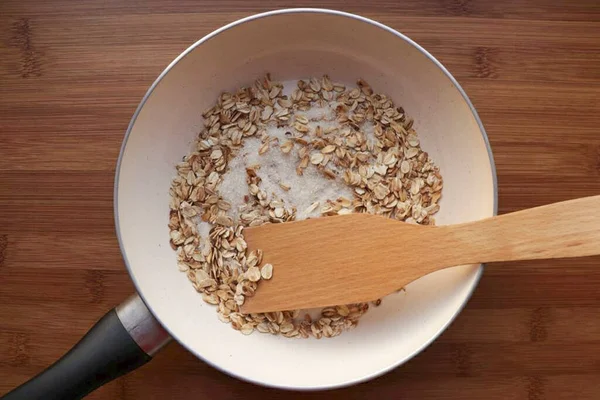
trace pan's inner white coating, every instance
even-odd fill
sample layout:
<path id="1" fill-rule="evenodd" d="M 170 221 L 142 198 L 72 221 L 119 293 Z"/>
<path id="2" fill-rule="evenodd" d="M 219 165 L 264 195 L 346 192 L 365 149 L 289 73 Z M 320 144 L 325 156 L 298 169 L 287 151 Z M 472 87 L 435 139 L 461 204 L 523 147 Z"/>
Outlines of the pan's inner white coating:
<path id="1" fill-rule="evenodd" d="M 270 279 L 271 267 L 260 251 L 247 253 L 242 227 L 354 212 L 369 212 L 412 223 L 433 224 L 443 184 L 439 169 L 422 149 L 411 119 L 384 94 L 374 93 L 367 83 L 359 79 L 356 86 L 335 84 L 327 76 L 300 81 L 274 82 L 267 76 L 248 88 L 242 88 L 236 93 L 223 93 L 212 108 L 204 113 L 205 125 L 191 151 L 177 167 L 178 176 L 172 182 L 169 225 L 171 245 L 177 253 L 178 265 L 207 303 L 215 305 L 219 319 L 245 334 L 256 331 L 291 337 L 334 337 L 355 326 L 370 306 L 366 303 L 329 307 L 309 313 L 301 310 L 272 313 L 243 315 L 238 307 L 260 287 L 260 279 Z M 276 264 L 271 272 L 277 274 Z"/>

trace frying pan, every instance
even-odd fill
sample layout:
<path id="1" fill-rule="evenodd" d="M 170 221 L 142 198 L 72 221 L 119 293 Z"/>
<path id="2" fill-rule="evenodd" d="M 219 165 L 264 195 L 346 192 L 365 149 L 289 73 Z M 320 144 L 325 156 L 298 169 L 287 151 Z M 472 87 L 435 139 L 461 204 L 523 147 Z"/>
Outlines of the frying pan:
<path id="1" fill-rule="evenodd" d="M 366 313 L 357 328 L 332 339 L 296 340 L 256 333 L 245 337 L 219 321 L 213 306 L 205 304 L 176 266 L 175 255 L 168 243 L 168 189 L 175 172 L 174 165 L 189 151 L 191 143 L 202 127 L 202 114 L 223 90 L 235 90 L 270 72 L 273 79 L 283 81 L 327 74 L 334 80 L 350 84 L 363 77 L 375 91 L 388 94 L 412 116 L 423 147 L 440 167 L 445 183 L 438 224 L 466 222 L 496 215 L 497 192 L 494 164 L 485 131 L 469 99 L 451 74 L 419 45 L 394 30 L 372 20 L 337 11 L 317 9 L 291 9 L 258 14 L 227 25 L 198 41 L 174 60 L 151 86 L 132 118 L 123 143 L 116 172 L 114 197 L 117 234 L 125 262 L 138 293 L 105 315 L 64 357 L 33 379 L 6 395 L 4 399 L 79 399 L 102 384 L 144 364 L 172 338 L 206 362 L 234 376 L 257 384 L 290 389 L 322 389 L 339 387 L 371 379 L 407 361 L 434 340 L 461 310 L 483 273 L 480 265 L 462 266 L 437 272 L 408 285 L 405 291 L 386 297 L 381 306 Z"/>

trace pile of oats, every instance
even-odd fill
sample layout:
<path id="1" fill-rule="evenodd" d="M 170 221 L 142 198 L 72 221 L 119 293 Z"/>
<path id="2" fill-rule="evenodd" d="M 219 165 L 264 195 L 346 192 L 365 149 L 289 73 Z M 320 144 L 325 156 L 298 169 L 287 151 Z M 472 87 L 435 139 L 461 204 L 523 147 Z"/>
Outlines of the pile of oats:
<path id="1" fill-rule="evenodd" d="M 244 227 L 283 222 L 311 217 L 362 212 L 382 215 L 409 223 L 434 224 L 433 216 L 438 210 L 443 182 L 438 168 L 422 149 L 411 119 L 386 96 L 375 93 L 365 81 L 359 79 L 354 89 L 332 83 L 328 77 L 297 82 L 294 89 L 285 93 L 291 86 L 275 82 L 268 75 L 248 88 L 242 88 L 236 93 L 222 93 L 213 107 L 203 113 L 205 126 L 195 143 L 193 151 L 177 165 L 177 177 L 172 181 L 169 224 L 171 245 L 177 253 L 178 266 L 206 302 L 216 306 L 219 319 L 245 334 L 257 331 L 291 337 L 333 337 L 356 325 L 370 304 L 362 303 L 323 308 L 316 319 L 300 310 L 248 315 L 240 313 L 240 305 L 258 289 L 260 280 L 270 279 L 277 269 L 262 260 L 261 250 L 248 252 L 243 233 Z"/>

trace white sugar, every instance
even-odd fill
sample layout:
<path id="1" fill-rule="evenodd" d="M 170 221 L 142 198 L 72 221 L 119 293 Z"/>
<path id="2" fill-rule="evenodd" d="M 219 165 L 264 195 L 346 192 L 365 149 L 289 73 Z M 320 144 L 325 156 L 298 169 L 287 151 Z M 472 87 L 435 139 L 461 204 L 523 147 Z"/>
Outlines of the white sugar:
<path id="1" fill-rule="evenodd" d="M 198 230 L 200 237 L 208 237 L 210 232 L 211 226 L 208 222 L 206 222 L 199 220 L 197 224 Z"/>
<path id="2" fill-rule="evenodd" d="M 361 131 L 363 132 L 368 143 L 372 145 L 374 145 L 377 140 L 377 139 L 374 132 L 374 124 L 370 121 L 365 121 L 361 127 Z"/>
<path id="3" fill-rule="evenodd" d="M 276 197 L 280 198 L 285 202 L 287 207 L 295 207 L 297 211 L 297 220 L 320 216 L 320 206 L 308 214 L 304 212 L 315 202 L 319 202 L 322 206 L 327 200 L 334 200 L 342 196 L 352 200 L 352 190 L 346 185 L 338 180 L 328 179 L 311 164 L 305 169 L 302 176 L 298 176 L 296 172 L 298 157 L 295 151 L 289 154 L 284 154 L 275 144 L 266 154 L 258 155 L 258 149 L 262 143 L 257 139 L 251 138 L 246 140 L 240 152 L 229 164 L 229 171 L 223 175 L 223 180 L 220 186 L 220 191 L 225 200 L 232 204 L 233 213 L 237 219 L 239 207 L 244 204 L 244 196 L 248 196 L 248 187 L 246 181 L 246 166 L 261 165 L 256 174 L 261 178 L 260 186 L 270 197 L 274 193 Z M 285 191 L 280 184 L 290 187 L 289 191 Z"/>
<path id="4" fill-rule="evenodd" d="M 297 85 L 298 81 L 294 80 L 287 80 L 281 82 L 283 86 L 283 87 L 281 94 L 289 97 L 298 86 Z"/>
<path id="5" fill-rule="evenodd" d="M 305 169 L 302 176 L 297 176 L 296 169 L 298 159 L 296 154 L 284 154 L 277 148 L 271 150 L 262 157 L 261 168 L 256 172 L 262 180 L 261 185 L 268 195 L 274 194 L 283 200 L 290 207 L 297 207 L 297 220 L 318 216 L 320 212 L 320 207 L 308 214 L 304 212 L 314 202 L 324 203 L 328 200 L 334 200 L 341 196 L 352 199 L 352 191 L 343 183 L 328 179 L 311 164 Z M 289 191 L 284 191 L 280 186 L 280 182 L 290 187 Z"/>
<path id="6" fill-rule="evenodd" d="M 246 181 L 247 174 L 246 167 L 257 163 L 249 160 L 257 157 L 260 145 L 260 141 L 256 139 L 246 139 L 243 147 L 235 158 L 230 161 L 228 165 L 228 171 L 222 177 L 222 181 L 219 189 L 224 199 L 230 203 L 232 207 L 232 216 L 236 222 L 238 220 L 240 206 L 245 205 L 244 197 L 248 195 L 248 187 Z"/>
<path id="7" fill-rule="evenodd" d="M 321 107 L 319 106 L 313 105 L 309 110 L 305 112 L 300 113 L 304 115 L 310 120 L 319 120 L 324 119 L 330 121 L 335 118 L 335 111 L 336 103 L 332 102 Z"/>
<path id="8" fill-rule="evenodd" d="M 270 145 L 270 149 L 263 155 L 257 154 L 262 142 L 256 138 L 249 138 L 245 140 L 238 154 L 229 162 L 228 170 L 223 176 L 220 191 L 224 199 L 232 204 L 232 215 L 237 220 L 239 213 L 239 207 L 244 204 L 244 197 L 249 195 L 246 179 L 246 167 L 260 165 L 256 172 L 261 179 L 260 187 L 270 198 L 273 194 L 285 202 L 288 208 L 295 207 L 297 211 L 297 220 L 320 216 L 320 206 L 309 213 L 305 212 L 314 202 L 318 202 L 321 207 L 328 200 L 335 200 L 342 196 L 352 200 L 354 192 L 339 178 L 335 180 L 328 179 L 311 164 L 305 169 L 302 176 L 297 176 L 296 169 L 299 159 L 297 153 L 297 144 L 292 152 L 285 154 L 279 149 L 279 145 L 287 141 L 290 136 L 292 128 L 288 127 L 278 128 L 274 126 L 267 126 L 267 133 L 270 137 L 279 139 Z M 323 128 L 331 126 L 338 126 L 335 120 L 335 102 L 321 107 L 315 106 L 305 112 L 296 112 L 310 119 L 309 125 L 313 134 L 318 124 Z M 286 81 L 284 85 L 284 94 L 291 94 L 296 86 L 296 81 Z M 280 184 L 290 187 L 289 191 L 285 191 Z"/>

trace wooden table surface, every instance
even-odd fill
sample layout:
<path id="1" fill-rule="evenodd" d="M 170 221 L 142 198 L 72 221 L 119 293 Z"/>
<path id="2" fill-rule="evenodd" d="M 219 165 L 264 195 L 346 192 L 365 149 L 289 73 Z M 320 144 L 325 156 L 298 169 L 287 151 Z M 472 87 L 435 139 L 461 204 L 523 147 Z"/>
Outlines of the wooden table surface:
<path id="1" fill-rule="evenodd" d="M 112 213 L 113 175 L 121 141 L 132 114 L 150 84 L 172 59 L 194 41 L 224 24 L 259 11 L 300 5 L 340 9 L 374 18 L 410 36 L 446 65 L 467 91 L 487 129 L 497 164 L 500 213 L 600 192 L 600 3 L 596 0 L 438 0 L 310 1 L 298 2 L 226 0 L 182 1 L 150 0 L 0 0 L 0 394 L 7 391 L 60 357 L 99 317 L 134 291 L 117 246 Z M 600 257 L 573 260 L 525 262 L 489 266 L 467 308 L 438 340 L 407 364 L 371 382 L 332 392 L 301 394 L 262 388 L 233 379 L 203 363 L 174 343 L 143 368 L 96 391 L 89 399 L 351 399 L 376 398 L 530 400 L 553 399 L 600 399 Z"/>

